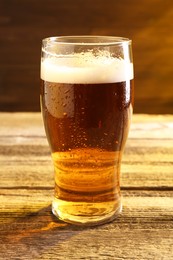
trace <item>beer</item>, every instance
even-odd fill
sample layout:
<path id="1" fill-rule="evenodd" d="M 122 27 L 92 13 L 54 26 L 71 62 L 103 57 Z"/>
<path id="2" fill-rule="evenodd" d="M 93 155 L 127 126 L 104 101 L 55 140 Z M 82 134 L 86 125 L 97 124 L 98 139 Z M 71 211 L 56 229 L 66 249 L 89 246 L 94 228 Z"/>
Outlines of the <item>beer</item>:
<path id="1" fill-rule="evenodd" d="M 123 60 L 109 57 L 97 59 L 90 55 L 88 59 L 82 58 L 75 54 L 73 55 L 59 58 L 48 58 L 42 61 L 41 68 L 41 103 L 43 116 L 47 138 L 52 152 L 52 156 L 55 172 L 55 194 L 53 204 L 53 213 L 63 220 L 73 223 L 84 224 L 103 223 L 114 218 L 121 210 L 120 177 L 120 167 L 122 154 L 127 137 L 131 118 L 133 98 L 133 71 L 132 64 L 128 63 Z"/>

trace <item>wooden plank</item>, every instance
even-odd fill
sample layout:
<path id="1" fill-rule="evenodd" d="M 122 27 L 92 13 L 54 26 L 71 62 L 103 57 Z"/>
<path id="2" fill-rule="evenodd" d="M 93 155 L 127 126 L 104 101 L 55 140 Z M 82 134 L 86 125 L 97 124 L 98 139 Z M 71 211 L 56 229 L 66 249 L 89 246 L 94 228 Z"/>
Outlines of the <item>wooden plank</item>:
<path id="1" fill-rule="evenodd" d="M 173 115 L 151 115 L 149 116 L 144 114 L 140 115 L 134 114 L 132 118 L 132 122 L 131 127 L 129 138 L 150 138 L 155 139 L 155 138 L 159 139 L 159 137 L 164 138 L 168 138 L 173 139 L 173 134 L 172 136 L 173 128 Z M 0 113 L 1 126 L 0 129 L 0 135 L 6 136 L 10 136 L 12 134 L 16 136 L 28 135 L 33 136 L 45 136 L 45 135 L 41 113 L 18 113 L 12 112 L 14 113 L 4 113 Z"/>
<path id="2" fill-rule="evenodd" d="M 34 230 L 31 228 L 27 228 L 23 231 L 18 230 L 15 235 L 10 235 L 5 239 L 7 241 L 1 251 L 1 256 L 5 258 L 7 255 L 12 259 L 88 259 L 134 259 L 146 259 L 172 259 L 172 231 L 168 234 L 166 230 L 155 230 L 145 229 L 147 230 L 139 229 L 129 229 L 128 227 L 123 231 L 117 227 L 112 234 L 110 230 L 104 231 L 100 228 L 82 230 L 68 231 L 68 227 L 65 227 L 61 224 L 55 224 L 51 222 L 47 222 L 47 225 L 37 226 Z"/>
<path id="3" fill-rule="evenodd" d="M 32 113 L 19 113 L 10 114 L 1 112 L 0 117 L 1 126 L 0 131 L 0 173 L 1 179 L 0 186 L 4 188 L 7 184 L 10 187 L 44 187 L 42 186 L 52 187 L 53 183 L 53 166 L 51 160 L 50 151 L 46 140 L 40 112 L 33 115 Z M 123 158 L 122 165 L 121 184 L 122 188 L 130 187 L 135 188 L 139 187 L 142 188 L 146 187 L 155 188 L 168 187 L 169 189 L 173 187 L 173 177 L 172 173 L 173 159 L 173 143 L 172 126 L 173 116 L 144 116 L 133 115 L 133 122 L 130 137 L 129 137 Z M 153 129 L 158 129 L 157 135 Z M 9 176 L 11 176 L 11 182 L 8 181 Z"/>
<path id="4" fill-rule="evenodd" d="M 162 260 L 172 259 L 172 247 L 171 243 L 173 234 L 171 230 L 167 235 L 167 231 L 153 230 L 152 231 L 146 230 L 127 229 L 123 231 L 119 229 L 115 230 L 113 234 L 108 231 L 88 230 L 70 231 L 69 233 L 65 228 L 60 225 L 55 225 L 50 222 L 48 225 L 41 228 L 31 229 L 27 229 L 23 232 L 20 232 L 10 237 L 10 242 L 7 242 L 1 251 L 1 255 L 4 259 L 7 255 L 12 259 L 61 259 L 59 260 L 68 259 L 89 259 L 93 260 L 98 259 L 104 260 L 111 259 L 134 259 L 145 259 L 149 260 L 156 259 L 164 259 Z"/>
<path id="5" fill-rule="evenodd" d="M 1 180 L 0 187 L 3 187 L 7 185 L 10 187 L 23 186 L 29 186 L 39 187 L 48 186 L 50 187 L 53 183 L 53 166 L 50 155 L 46 155 L 40 156 L 38 149 L 35 154 L 31 156 L 26 153 L 26 156 L 20 155 L 13 155 L 12 151 L 9 156 L 0 156 L 0 164 L 1 162 L 0 172 Z M 167 158 L 167 155 L 163 156 L 163 161 L 158 162 L 156 154 L 156 161 L 146 161 L 141 162 L 142 154 L 137 161 L 137 156 L 134 154 L 132 157 L 124 156 L 124 159 L 122 163 L 121 176 L 121 186 L 134 188 L 135 187 L 158 187 L 156 188 L 166 187 L 173 188 L 172 159 L 171 155 Z M 11 180 L 9 184 L 9 176 L 11 176 Z M 146 157 L 143 158 L 146 160 Z M 27 147 L 24 148 L 27 149 Z"/>
<path id="6" fill-rule="evenodd" d="M 18 160 L 15 164 L 11 163 L 11 165 L 2 165 L 0 169 L 0 177 L 1 181 L 0 184 L 0 188 L 7 187 L 40 187 L 53 187 L 54 183 L 54 172 L 52 163 L 49 159 L 45 162 L 41 161 L 37 161 L 37 157 L 33 162 L 33 164 L 28 164 L 26 160 L 22 163 Z M 151 165 L 147 165 L 141 166 L 140 164 L 131 166 L 125 166 L 123 163 L 122 167 L 121 180 L 121 185 L 122 189 L 129 187 L 130 189 L 137 188 L 137 187 L 142 189 L 151 188 L 159 189 L 164 188 L 173 189 L 173 179 L 172 166 L 158 165 L 153 166 Z M 10 183 L 9 180 L 9 175 L 10 177 Z"/>
<path id="7" fill-rule="evenodd" d="M 44 225 L 51 220 L 52 220 L 56 226 L 56 223 L 60 223 L 64 226 L 69 226 L 69 231 L 73 230 L 78 227 L 62 222 L 52 215 L 51 210 L 51 197 L 52 193 L 47 191 L 38 192 L 37 190 L 33 190 L 33 196 L 24 190 L 21 190 L 20 197 L 18 193 L 13 191 L 13 196 L 4 194 L 5 202 L 5 207 L 1 210 L 0 219 L 1 226 L 0 230 L 1 232 L 0 237 L 2 237 L 6 234 L 13 234 L 15 229 L 23 229 L 23 226 L 17 226 L 17 224 L 22 224 L 27 228 L 38 226 L 39 224 Z M 172 230 L 173 226 L 173 206 L 173 198 L 171 193 L 169 197 L 154 197 L 148 192 L 149 197 L 145 196 L 139 197 L 132 197 L 130 193 L 122 199 L 123 205 L 123 210 L 119 217 L 112 223 L 112 227 L 114 226 L 119 229 L 125 229 L 125 227 L 148 230 L 149 229 L 161 229 L 165 230 L 167 229 Z M 109 225 L 106 225 L 101 229 L 106 231 Z M 11 225 L 6 228 L 4 227 L 9 224 Z M 1 194 L 1 203 L 3 198 Z M 34 223 L 31 221 L 34 220 Z"/>

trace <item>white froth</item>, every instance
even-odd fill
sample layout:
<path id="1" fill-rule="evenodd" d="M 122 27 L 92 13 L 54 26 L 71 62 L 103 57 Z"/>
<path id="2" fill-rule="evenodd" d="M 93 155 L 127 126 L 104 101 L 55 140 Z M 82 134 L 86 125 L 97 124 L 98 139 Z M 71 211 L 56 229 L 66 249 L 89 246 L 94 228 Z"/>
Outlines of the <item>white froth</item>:
<path id="1" fill-rule="evenodd" d="M 77 56 L 69 56 L 62 57 L 48 57 L 43 59 L 41 63 L 41 79 L 47 81 L 52 82 L 74 84 L 111 83 L 117 82 L 121 82 L 133 79 L 134 75 L 133 74 L 133 65 L 130 61 L 126 61 L 122 59 L 107 57 L 99 56 L 101 57 L 96 57 L 92 55 L 79 57 Z"/>

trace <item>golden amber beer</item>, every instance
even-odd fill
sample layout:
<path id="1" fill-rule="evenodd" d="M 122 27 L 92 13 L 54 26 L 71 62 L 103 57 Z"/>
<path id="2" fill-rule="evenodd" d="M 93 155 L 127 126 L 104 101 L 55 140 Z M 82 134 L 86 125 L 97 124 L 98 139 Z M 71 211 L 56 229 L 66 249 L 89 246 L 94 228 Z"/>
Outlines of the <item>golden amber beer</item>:
<path id="1" fill-rule="evenodd" d="M 48 38 L 43 40 L 41 67 L 41 106 L 47 138 L 51 149 L 52 156 L 55 172 L 55 192 L 52 207 L 53 213 L 60 219 L 70 223 L 88 225 L 95 225 L 107 222 L 113 220 L 121 210 L 120 173 L 121 159 L 128 133 L 131 119 L 133 99 L 133 68 L 131 50 L 131 41 L 127 39 L 116 37 L 74 36 L 75 37 L 56 37 Z"/>

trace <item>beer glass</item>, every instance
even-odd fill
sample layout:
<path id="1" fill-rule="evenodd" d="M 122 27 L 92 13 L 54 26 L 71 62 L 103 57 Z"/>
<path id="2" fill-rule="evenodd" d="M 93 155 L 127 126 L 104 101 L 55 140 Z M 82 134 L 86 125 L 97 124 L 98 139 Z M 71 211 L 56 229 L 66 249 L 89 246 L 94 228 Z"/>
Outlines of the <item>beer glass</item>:
<path id="1" fill-rule="evenodd" d="M 46 134 L 51 152 L 55 175 L 55 190 L 52 205 L 53 214 L 63 221 L 80 225 L 96 225 L 108 222 L 114 219 L 122 210 L 120 187 L 120 174 L 121 160 L 129 129 L 133 107 L 133 68 L 131 42 L 129 39 L 120 37 L 98 36 L 64 36 L 47 38 L 42 41 L 41 74 L 41 107 Z"/>

